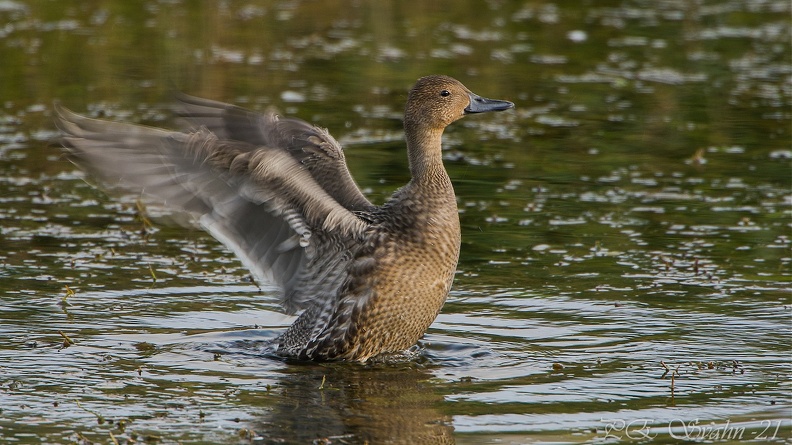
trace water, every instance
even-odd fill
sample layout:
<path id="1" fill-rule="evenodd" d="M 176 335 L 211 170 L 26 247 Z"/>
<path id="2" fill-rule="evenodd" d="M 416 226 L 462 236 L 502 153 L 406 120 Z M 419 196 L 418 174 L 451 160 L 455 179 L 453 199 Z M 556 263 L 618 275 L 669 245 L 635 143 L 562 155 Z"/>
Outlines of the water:
<path id="1" fill-rule="evenodd" d="M 355 1 L 193 4 L 180 2 L 0 2 L 0 277 L 0 435 L 4 443 L 497 443 L 650 441 L 789 442 L 792 438 L 790 247 L 792 74 L 788 1 L 434 2 L 427 4 Z M 452 74 L 481 95 L 515 101 L 515 111 L 467 118 L 447 130 L 445 159 L 459 198 L 463 231 L 462 259 L 450 300 L 417 349 L 400 362 L 368 365 L 292 363 L 267 356 L 265 344 L 292 321 L 278 310 L 273 287 L 252 285 L 245 270 L 224 248 L 203 233 L 164 224 L 146 228 L 132 197 L 114 197 L 92 188 L 52 145 L 52 100 L 90 115 L 167 127 L 174 124 L 167 107 L 173 89 L 264 110 L 269 106 L 325 126 L 344 144 L 353 175 L 372 200 L 378 203 L 408 179 L 399 118 L 407 90 L 417 77 L 432 73 Z"/>

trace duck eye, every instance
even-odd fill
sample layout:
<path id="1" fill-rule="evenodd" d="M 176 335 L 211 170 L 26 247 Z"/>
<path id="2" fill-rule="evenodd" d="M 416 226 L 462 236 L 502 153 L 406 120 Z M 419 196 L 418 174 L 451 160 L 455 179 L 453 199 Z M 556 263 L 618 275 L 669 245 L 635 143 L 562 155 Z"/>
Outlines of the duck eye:
<path id="1" fill-rule="evenodd" d="M 451 93 L 447 90 L 443 90 L 440 92 L 440 96 L 445 97 L 449 96 Z"/>

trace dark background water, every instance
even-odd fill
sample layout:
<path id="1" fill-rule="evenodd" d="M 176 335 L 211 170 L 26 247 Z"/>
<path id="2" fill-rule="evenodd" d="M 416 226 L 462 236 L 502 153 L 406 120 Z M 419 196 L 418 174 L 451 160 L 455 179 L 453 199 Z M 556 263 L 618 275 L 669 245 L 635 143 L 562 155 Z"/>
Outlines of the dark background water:
<path id="1" fill-rule="evenodd" d="M 789 1 L 398 1 L 128 2 L 127 1 L 0 1 L 0 437 L 6 443 L 313 443 L 461 443 L 603 442 L 618 440 L 790 441 L 792 409 L 790 254 L 792 65 Z M 174 90 L 263 110 L 272 107 L 327 127 L 345 146 L 351 171 L 373 201 L 380 202 L 408 179 L 400 119 L 407 90 L 418 77 L 436 72 L 455 76 L 480 95 L 515 101 L 515 111 L 468 118 L 447 129 L 444 156 L 459 199 L 463 232 L 462 258 L 452 295 L 413 360 L 387 366 L 289 364 L 260 355 L 264 344 L 292 320 L 279 312 L 272 287 L 255 287 L 234 257 L 206 234 L 163 224 L 145 233 L 132 197 L 112 197 L 90 186 L 49 141 L 56 135 L 50 107 L 54 100 L 89 115 L 166 127 L 175 125 L 168 108 Z M 76 343 L 65 349 L 60 331 Z"/>

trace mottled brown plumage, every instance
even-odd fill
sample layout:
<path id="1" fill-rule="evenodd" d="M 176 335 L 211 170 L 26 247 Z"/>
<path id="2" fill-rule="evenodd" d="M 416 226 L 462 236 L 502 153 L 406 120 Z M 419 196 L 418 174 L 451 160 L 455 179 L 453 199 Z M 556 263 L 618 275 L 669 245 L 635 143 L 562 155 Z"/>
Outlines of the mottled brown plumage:
<path id="1" fill-rule="evenodd" d="M 419 79 L 408 95 L 404 124 L 412 180 L 381 206 L 372 205 L 359 190 L 348 171 L 341 146 L 324 130 L 297 119 L 258 114 L 232 105 L 184 95 L 178 113 L 194 126 L 188 131 L 172 131 L 85 118 L 56 105 L 57 122 L 71 159 L 110 186 L 144 193 L 150 202 L 192 215 L 199 224 L 236 253 L 255 275 L 282 287 L 284 308 L 288 313 L 302 312 L 294 323 L 276 340 L 277 350 L 284 355 L 314 360 L 365 360 L 381 354 L 401 352 L 414 344 L 434 321 L 450 290 L 459 254 L 460 230 L 454 190 L 442 163 L 441 138 L 444 128 L 466 114 L 509 109 L 513 103 L 481 98 L 448 76 L 430 76 Z"/>

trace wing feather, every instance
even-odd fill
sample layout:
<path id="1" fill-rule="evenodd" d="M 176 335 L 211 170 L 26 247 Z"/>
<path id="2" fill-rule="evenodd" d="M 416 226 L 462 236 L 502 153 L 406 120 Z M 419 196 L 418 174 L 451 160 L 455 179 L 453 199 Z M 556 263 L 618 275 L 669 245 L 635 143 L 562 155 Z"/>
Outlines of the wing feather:
<path id="1" fill-rule="evenodd" d="M 297 118 L 282 118 L 272 113 L 260 114 L 231 104 L 184 95 L 180 95 L 176 112 L 193 125 L 206 128 L 222 140 L 234 140 L 246 142 L 255 146 L 279 147 L 287 152 L 305 167 L 319 186 L 344 207 L 350 210 L 367 210 L 373 206 L 359 189 L 348 170 L 342 146 L 325 130 Z"/>
<path id="2" fill-rule="evenodd" d="M 367 224 L 325 190 L 312 171 L 288 150 L 278 146 L 257 145 L 237 140 L 223 140 L 206 127 L 187 133 L 86 118 L 56 105 L 56 122 L 64 134 L 62 141 L 68 152 L 69 159 L 88 171 L 107 186 L 142 194 L 150 204 L 189 214 L 212 235 L 237 254 L 254 275 L 278 285 L 283 289 L 283 303 L 287 312 L 293 313 L 332 296 L 346 277 L 346 268 L 357 240 L 365 234 Z"/>

